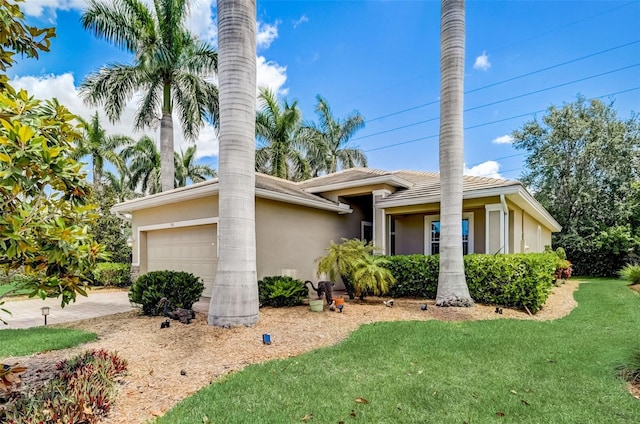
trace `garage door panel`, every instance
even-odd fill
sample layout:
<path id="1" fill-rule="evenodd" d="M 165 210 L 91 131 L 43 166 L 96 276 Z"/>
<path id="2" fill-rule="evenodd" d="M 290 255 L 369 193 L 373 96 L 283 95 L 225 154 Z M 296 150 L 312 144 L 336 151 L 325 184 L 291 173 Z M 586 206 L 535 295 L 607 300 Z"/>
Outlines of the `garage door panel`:
<path id="1" fill-rule="evenodd" d="M 204 295 L 210 295 L 217 268 L 216 245 L 217 239 L 216 224 L 147 231 L 147 271 L 166 270 L 182 271 L 191 273 L 202 278 L 205 285 Z"/>

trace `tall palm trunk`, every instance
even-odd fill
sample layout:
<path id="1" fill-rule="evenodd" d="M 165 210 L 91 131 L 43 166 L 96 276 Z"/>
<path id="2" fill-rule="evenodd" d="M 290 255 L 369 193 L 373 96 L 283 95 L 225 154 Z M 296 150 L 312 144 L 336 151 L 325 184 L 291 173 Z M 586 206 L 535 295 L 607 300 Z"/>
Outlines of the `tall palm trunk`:
<path id="1" fill-rule="evenodd" d="M 93 164 L 93 184 L 96 191 L 96 192 L 100 192 L 102 188 L 102 164 L 97 161 L 95 157 L 92 158 Z"/>
<path id="2" fill-rule="evenodd" d="M 219 38 L 219 99 L 220 103 L 219 166 L 219 220 L 218 224 L 219 250 L 218 268 L 209 309 L 208 321 L 210 325 L 223 326 L 251 325 L 257 322 L 259 308 L 256 263 L 255 220 L 255 130 L 256 108 L 256 0 L 218 0 Z"/>
<path id="3" fill-rule="evenodd" d="M 473 305 L 465 279 L 462 244 L 463 163 L 463 147 L 464 143 L 463 118 L 464 68 L 465 46 L 465 0 L 441 0 L 441 83 L 439 156 L 440 166 L 441 200 L 440 266 L 436 301 L 437 306 L 469 306 Z"/>
<path id="4" fill-rule="evenodd" d="M 161 191 L 167 191 L 175 188 L 174 141 L 172 113 L 170 90 L 170 84 L 165 84 L 163 96 L 163 112 L 160 125 L 160 141 L 161 163 L 160 174 L 161 172 Z"/>

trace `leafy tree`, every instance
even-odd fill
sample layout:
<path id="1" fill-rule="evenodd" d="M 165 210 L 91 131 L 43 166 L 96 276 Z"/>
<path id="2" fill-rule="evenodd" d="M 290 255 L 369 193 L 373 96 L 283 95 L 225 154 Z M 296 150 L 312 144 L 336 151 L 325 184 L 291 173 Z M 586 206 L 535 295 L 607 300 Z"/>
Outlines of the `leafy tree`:
<path id="1" fill-rule="evenodd" d="M 218 112 L 218 92 L 216 86 L 204 78 L 214 76 L 217 69 L 217 54 L 209 44 L 198 39 L 189 32 L 186 26 L 188 0 L 156 0 L 152 10 L 142 0 L 90 0 L 82 19 L 84 28 L 133 54 L 135 64 L 112 64 L 88 76 L 81 86 L 81 94 L 87 103 L 94 105 L 104 105 L 107 116 L 113 121 L 119 119 L 127 103 L 138 90 L 143 92 L 135 123 L 136 128 L 149 128 L 160 120 L 161 168 L 161 191 L 174 188 L 175 171 L 174 167 L 173 112 L 177 112 L 185 138 L 195 140 L 206 119 L 216 119 Z"/>
<path id="2" fill-rule="evenodd" d="M 39 276 L 28 288 L 33 290 L 31 294 L 44 298 L 61 296 L 63 306 L 75 299 L 76 293 L 85 294 L 86 274 L 101 255 L 102 249 L 88 234 L 87 227 L 94 217 L 90 212 L 94 208 L 86 204 L 90 188 L 81 169 L 82 165 L 70 158 L 74 143 L 81 137 L 73 122 L 75 117 L 66 108 L 51 101 L 42 102 L 29 96 L 24 90 L 16 92 L 8 83 L 0 93 L 0 201 L 3 210 L 0 219 L 0 268 L 6 271 L 21 269 L 25 274 Z"/>
<path id="3" fill-rule="evenodd" d="M 42 101 L 32 98 L 25 90 L 15 91 L 5 75 L 0 75 L 2 86 L 0 93 L 0 204 L 2 211 L 0 218 L 0 270 L 7 272 L 20 270 L 28 276 L 38 277 L 25 279 L 24 289 L 31 290 L 31 296 L 48 297 L 61 297 L 62 307 L 75 299 L 77 293 L 86 295 L 86 276 L 95 262 L 101 258 L 103 248 L 92 240 L 88 233 L 88 225 L 94 218 L 90 211 L 94 208 L 86 203 L 89 190 L 81 165 L 70 157 L 74 145 L 81 137 L 74 122 L 75 116 L 55 101 Z M 54 36 L 53 30 L 41 30 L 24 25 L 24 16 L 16 5 L 0 0 L 0 37 L 2 70 L 11 65 L 13 52 L 25 53 L 29 57 L 37 57 L 38 50 L 48 50 L 49 38 Z"/>
<path id="4" fill-rule="evenodd" d="M 463 166 L 463 150 L 464 144 L 463 111 L 465 39 L 465 0 L 441 0 L 441 52 L 440 65 L 441 73 L 439 163 L 440 168 L 441 200 L 440 213 L 441 219 L 440 263 L 436 301 L 436 306 L 472 306 L 474 302 L 470 295 L 465 277 L 462 246 Z"/>
<path id="5" fill-rule="evenodd" d="M 313 144 L 318 140 L 311 131 L 301 126 L 301 113 L 295 100 L 291 105 L 285 100 L 281 105 L 273 92 L 267 89 L 261 89 L 259 96 L 259 109 L 256 115 L 256 131 L 258 146 L 256 153 L 256 170 L 274 176 L 295 181 L 303 180 L 310 177 L 310 166 L 302 151 L 313 149 Z"/>
<path id="6" fill-rule="evenodd" d="M 175 153 L 176 176 L 175 187 L 182 187 L 186 186 L 188 181 L 195 183 L 204 181 L 208 178 L 217 176 L 215 169 L 205 164 L 195 164 L 195 155 L 198 148 L 194 145 L 189 147 L 188 147 L 186 152 Z"/>
<path id="7" fill-rule="evenodd" d="M 93 173 L 93 181 L 95 189 L 100 191 L 102 183 L 105 161 L 115 165 L 121 164 L 122 160 L 121 156 L 118 154 L 117 149 L 125 144 L 129 144 L 133 141 L 129 137 L 118 135 L 112 136 L 108 136 L 105 130 L 101 125 L 99 119 L 98 112 L 96 112 L 89 122 L 78 117 L 84 130 L 84 136 L 79 140 L 71 157 L 77 160 L 87 155 L 91 158 Z"/>
<path id="8" fill-rule="evenodd" d="M 638 206 L 638 185 L 640 181 L 640 119 L 635 113 L 627 120 L 619 119 L 612 105 L 596 99 L 588 100 L 580 95 L 575 102 L 559 107 L 551 106 L 540 121 L 535 119 L 526 123 L 513 133 L 515 148 L 526 151 L 527 170 L 520 179 L 535 193 L 536 199 L 542 203 L 563 227 L 562 233 L 554 236 L 553 243 L 565 247 L 569 259 L 573 262 L 577 274 L 614 275 L 625 263 L 631 255 L 637 255 L 640 234 Z"/>
<path id="9" fill-rule="evenodd" d="M 51 38 L 55 37 L 55 28 L 39 28 L 26 25 L 24 15 L 21 10 L 18 3 L 24 0 L 0 0 L 0 20 L 3 24 L 0 28 L 0 71 L 5 72 L 14 62 L 13 55 L 17 53 L 25 55 L 30 58 L 38 58 L 39 51 L 49 52 Z M 8 81 L 6 75 L 0 75 L 0 88 Z"/>
<path id="10" fill-rule="evenodd" d="M 308 157 L 311 163 L 313 176 L 317 176 L 324 172 L 329 173 L 358 166 L 367 166 L 367 157 L 361 149 L 348 147 L 349 139 L 360 129 L 364 127 L 364 117 L 356 111 L 342 119 L 334 117 L 326 100 L 319 95 L 317 97 L 316 111 L 318 115 L 318 124 L 308 124 L 314 131 L 319 140 L 320 145 L 315 147 L 309 152 Z"/>
<path id="11" fill-rule="evenodd" d="M 118 201 L 117 195 L 114 189 L 108 185 L 104 185 L 101 191 L 92 193 L 92 202 L 97 205 L 97 218 L 89 225 L 89 233 L 95 241 L 102 245 L 109 261 L 111 262 L 131 264 L 131 248 L 128 244 L 127 239 L 131 232 L 130 223 L 122 220 L 115 215 L 110 211 L 111 207 Z"/>

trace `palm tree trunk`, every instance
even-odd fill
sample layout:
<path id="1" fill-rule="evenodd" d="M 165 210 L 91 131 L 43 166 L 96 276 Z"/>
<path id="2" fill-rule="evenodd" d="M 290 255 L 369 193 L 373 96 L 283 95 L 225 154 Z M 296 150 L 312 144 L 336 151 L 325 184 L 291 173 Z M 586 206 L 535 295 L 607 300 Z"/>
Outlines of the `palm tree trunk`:
<path id="1" fill-rule="evenodd" d="M 175 188 L 174 139 L 171 100 L 171 86 L 165 82 L 163 96 L 163 112 L 160 124 L 160 141 L 161 163 L 160 173 L 161 179 L 161 191 L 167 191 Z"/>
<path id="2" fill-rule="evenodd" d="M 465 279 L 462 244 L 463 168 L 463 150 L 464 142 L 463 119 L 464 68 L 465 46 L 465 0 L 441 0 L 441 85 L 439 158 L 440 164 L 441 204 L 440 263 L 436 305 L 441 306 L 473 306 Z"/>
<path id="3" fill-rule="evenodd" d="M 96 160 L 95 156 L 92 160 L 93 162 L 93 182 L 94 188 L 96 192 L 101 192 L 101 187 L 102 171 L 100 166 Z"/>
<path id="4" fill-rule="evenodd" d="M 219 166 L 219 220 L 218 224 L 219 250 L 218 268 L 209 309 L 208 321 L 210 325 L 223 326 L 251 325 L 257 322 L 259 308 L 256 263 L 255 220 L 255 133 L 256 99 L 256 0 L 218 0 L 219 38 L 219 99 L 220 103 Z"/>

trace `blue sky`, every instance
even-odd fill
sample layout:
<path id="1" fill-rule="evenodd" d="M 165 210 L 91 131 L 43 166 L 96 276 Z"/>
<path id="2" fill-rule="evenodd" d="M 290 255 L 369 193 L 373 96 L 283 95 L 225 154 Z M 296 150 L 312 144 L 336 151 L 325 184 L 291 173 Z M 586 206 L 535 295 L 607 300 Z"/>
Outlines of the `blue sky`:
<path id="1" fill-rule="evenodd" d="M 438 171 L 439 25 L 440 2 L 434 1 L 296 1 L 258 0 L 258 84 L 268 86 L 289 100 L 297 100 L 305 118 L 313 121 L 316 94 L 326 98 L 338 118 L 357 110 L 365 117 L 366 127 L 354 136 L 352 144 L 365 150 L 371 168 Z M 524 155 L 511 146 L 508 134 L 536 116 L 541 118 L 548 106 L 573 102 L 577 95 L 615 101 L 614 107 L 623 119 L 640 110 L 640 1 L 466 1 L 465 141 L 465 163 L 469 174 L 517 179 L 522 172 Z M 39 60 L 22 60 L 9 71 L 14 83 L 39 97 L 56 97 L 74 112 L 87 117 L 95 111 L 83 105 L 75 91 L 86 75 L 109 63 L 130 61 L 128 55 L 85 32 L 79 23 L 85 0 L 27 0 L 22 6 L 31 24 L 58 28 L 50 53 L 42 54 Z M 192 31 L 216 44 L 215 0 L 194 0 L 189 24 Z M 206 127 L 197 143 L 202 161 L 217 166 L 217 141 L 213 130 Z M 104 124 L 113 133 L 132 134 L 134 102 L 120 124 Z M 187 145 L 176 133 L 176 150 Z"/>

